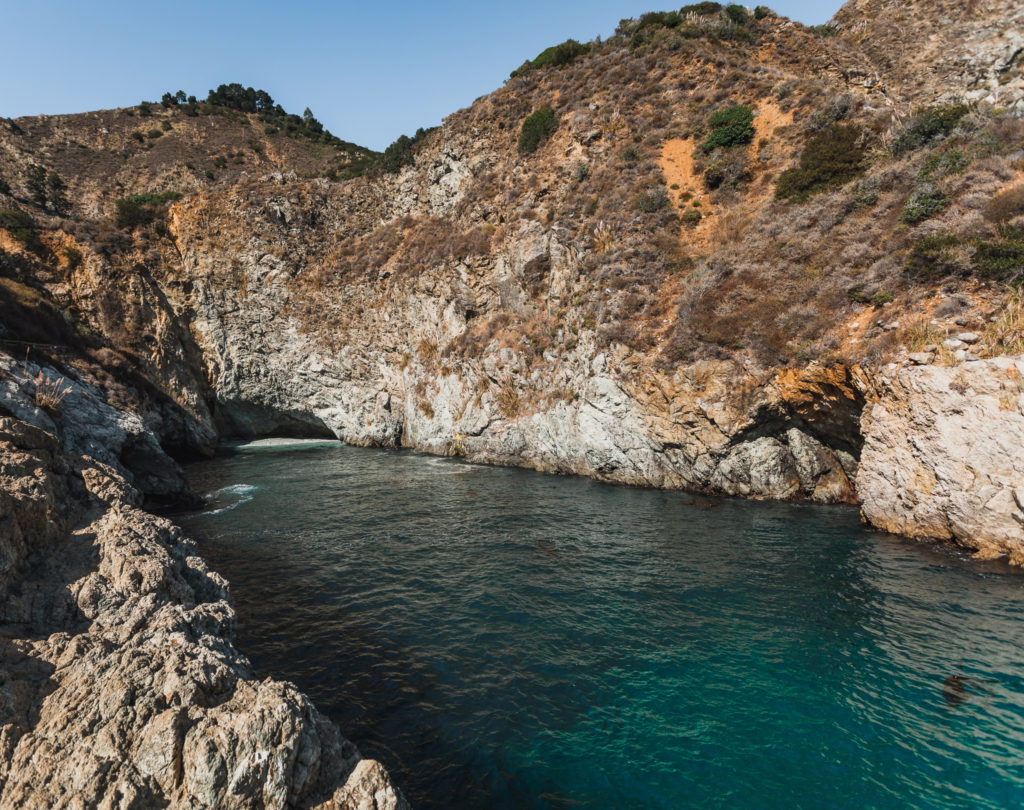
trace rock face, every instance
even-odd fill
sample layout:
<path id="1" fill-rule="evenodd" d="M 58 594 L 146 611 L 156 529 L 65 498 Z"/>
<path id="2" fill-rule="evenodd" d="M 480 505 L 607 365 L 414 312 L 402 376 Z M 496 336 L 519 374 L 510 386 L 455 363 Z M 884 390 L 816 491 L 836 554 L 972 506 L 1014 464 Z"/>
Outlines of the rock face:
<path id="1" fill-rule="evenodd" d="M 833 21 L 843 36 L 868 54 L 893 92 L 918 102 L 943 101 L 985 102 L 1024 111 L 1024 8 L 1013 0 L 852 0 L 842 7 Z M 915 43 L 914 47 L 903 46 L 909 40 Z"/>
<path id="2" fill-rule="evenodd" d="M 983 556 L 1008 555 L 1012 563 L 1024 563 L 1024 357 L 969 362 L 955 367 L 924 366 L 903 369 L 893 375 L 878 378 L 878 400 L 864 411 L 863 426 L 865 441 L 856 485 L 865 517 L 876 527 L 911 537 L 951 540 L 977 550 Z"/>
<path id="3" fill-rule="evenodd" d="M 404 808 L 408 806 L 378 763 L 362 760 L 358 753 L 292 684 L 256 679 L 248 662 L 230 645 L 235 619 L 224 580 L 205 566 L 194 545 L 173 524 L 138 509 L 142 496 L 126 479 L 127 470 L 77 451 L 76 435 L 57 436 L 16 418 L 0 417 L 0 808 L 200 808 Z"/>

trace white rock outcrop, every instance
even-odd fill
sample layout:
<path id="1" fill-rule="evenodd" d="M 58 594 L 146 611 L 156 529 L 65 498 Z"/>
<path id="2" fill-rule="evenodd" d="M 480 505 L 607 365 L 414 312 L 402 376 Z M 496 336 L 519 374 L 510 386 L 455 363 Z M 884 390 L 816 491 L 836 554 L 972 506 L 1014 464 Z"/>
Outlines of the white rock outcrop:
<path id="1" fill-rule="evenodd" d="M 925 366 L 901 368 L 892 376 L 879 376 L 876 401 L 865 409 L 861 425 L 865 442 L 856 481 L 864 516 L 873 526 L 910 537 L 949 540 L 977 550 L 983 556 L 1007 555 L 1016 565 L 1024 562 L 1024 356 L 963 363 L 952 367 Z"/>

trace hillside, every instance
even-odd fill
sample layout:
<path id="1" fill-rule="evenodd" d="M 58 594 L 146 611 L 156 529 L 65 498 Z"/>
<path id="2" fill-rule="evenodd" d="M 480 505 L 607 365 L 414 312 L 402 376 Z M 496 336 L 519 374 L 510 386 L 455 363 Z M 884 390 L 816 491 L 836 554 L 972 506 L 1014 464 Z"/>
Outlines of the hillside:
<path id="1" fill-rule="evenodd" d="M 1020 298 L 1004 285 L 1019 280 L 1024 249 L 1024 121 L 966 90 L 1000 19 L 1018 12 L 1008 4 L 968 19 L 963 51 L 943 50 L 961 69 L 949 75 L 921 68 L 946 11 L 931 8 L 903 27 L 893 6 L 845 6 L 833 25 L 810 29 L 767 11 L 699 4 L 626 22 L 605 42 L 560 44 L 524 63 L 502 88 L 453 114 L 436 130 L 401 139 L 381 157 L 330 137 L 224 86 L 204 104 L 154 103 L 124 110 L 3 122 L 0 144 L 6 181 L 3 302 L 6 345 L 16 357 L 27 340 L 34 357 L 97 386 L 108 400 L 147 415 L 164 447 L 177 454 L 204 452 L 224 433 L 308 432 L 637 483 L 748 495 L 855 501 L 862 407 L 872 396 L 872 371 L 893 363 L 951 363 L 1021 351 Z M 59 203 L 31 191 L 32 167 L 66 187 Z M 916 54 L 914 64 L 883 59 L 882 53 Z M 1016 93 L 1013 73 L 998 86 Z"/>
<path id="2" fill-rule="evenodd" d="M 982 555 L 1024 565 L 1024 141 L 1018 6 L 1010 2 L 916 3 L 852 0 L 827 27 L 808 28 L 766 10 L 705 3 L 625 21 L 607 41 L 558 43 L 516 68 L 504 86 L 378 155 L 325 133 L 314 117 L 286 114 L 262 91 L 226 84 L 199 103 L 182 94 L 120 110 L 0 121 L 0 570 L 6 703 L 0 706 L 0 806 L 56 806 L 74 773 L 90 806 L 406 807 L 379 764 L 366 761 L 292 686 L 256 679 L 231 642 L 234 619 L 223 580 L 208 570 L 176 527 L 142 509 L 193 504 L 176 460 L 209 453 L 224 436 L 315 435 L 632 484 L 748 497 L 858 504 L 871 525 L 903 535 L 956 542 Z"/>

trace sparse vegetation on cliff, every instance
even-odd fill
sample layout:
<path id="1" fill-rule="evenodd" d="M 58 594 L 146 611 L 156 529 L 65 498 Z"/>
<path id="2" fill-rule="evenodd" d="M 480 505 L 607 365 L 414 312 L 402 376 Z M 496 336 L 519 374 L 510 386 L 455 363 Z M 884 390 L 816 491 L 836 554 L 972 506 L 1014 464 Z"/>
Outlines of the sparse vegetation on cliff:
<path id="1" fill-rule="evenodd" d="M 810 139 L 801 154 L 798 166 L 782 173 L 776 186 L 776 198 L 799 202 L 806 201 L 813 194 L 850 181 L 862 171 L 865 151 L 859 144 L 861 134 L 855 126 L 835 124 Z"/>
<path id="2" fill-rule="evenodd" d="M 558 127 L 558 119 L 551 106 L 544 106 L 527 117 L 523 122 L 518 142 L 518 151 L 522 154 L 529 154 L 535 152 L 542 143 L 549 138 Z"/>

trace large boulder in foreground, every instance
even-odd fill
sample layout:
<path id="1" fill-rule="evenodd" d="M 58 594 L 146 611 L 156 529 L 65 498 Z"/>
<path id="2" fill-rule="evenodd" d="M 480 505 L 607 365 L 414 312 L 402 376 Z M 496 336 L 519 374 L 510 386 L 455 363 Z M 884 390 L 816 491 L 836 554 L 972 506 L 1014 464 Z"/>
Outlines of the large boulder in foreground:
<path id="1" fill-rule="evenodd" d="M 914 538 L 955 541 L 988 557 L 1008 555 L 1011 562 L 1024 565 L 1024 356 L 969 362 L 951 367 L 926 366 L 905 368 L 877 378 L 877 400 L 863 411 L 862 428 L 865 440 L 856 482 L 865 518 L 875 527 Z"/>

